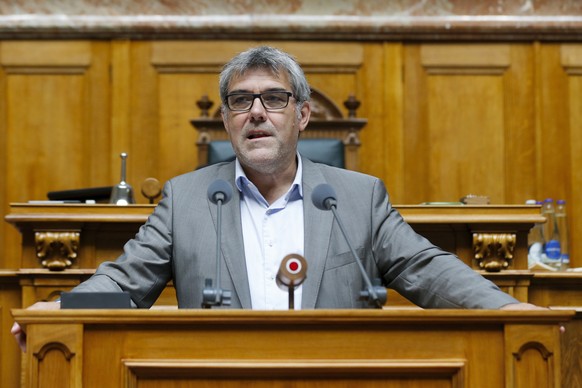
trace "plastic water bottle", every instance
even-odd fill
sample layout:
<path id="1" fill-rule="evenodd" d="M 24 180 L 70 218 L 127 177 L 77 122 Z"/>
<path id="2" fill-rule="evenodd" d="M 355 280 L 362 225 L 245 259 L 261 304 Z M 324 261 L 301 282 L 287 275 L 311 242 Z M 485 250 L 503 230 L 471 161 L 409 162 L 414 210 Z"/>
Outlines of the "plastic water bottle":
<path id="1" fill-rule="evenodd" d="M 546 216 L 546 221 L 543 225 L 543 237 L 545 242 L 544 247 L 544 254 L 542 258 L 542 262 L 557 269 L 560 269 L 560 256 L 561 254 L 559 233 L 556 222 L 554 202 L 553 199 L 548 198 L 543 202 L 542 209 L 542 215 Z"/>
<path id="2" fill-rule="evenodd" d="M 537 263 L 542 262 L 542 257 L 544 246 L 544 241 L 542 231 L 542 223 L 536 223 L 529 232 L 528 237 L 528 267 L 532 267 Z M 526 200 L 526 205 L 540 205 L 543 203 L 539 201 L 533 200 Z"/>
<path id="3" fill-rule="evenodd" d="M 561 251 L 560 260 L 560 269 L 564 270 L 568 268 L 570 260 L 569 253 L 569 233 L 567 216 L 566 207 L 566 200 L 558 200 L 556 203 L 556 209 L 555 214 L 556 224 L 559 232 L 560 246 Z"/>

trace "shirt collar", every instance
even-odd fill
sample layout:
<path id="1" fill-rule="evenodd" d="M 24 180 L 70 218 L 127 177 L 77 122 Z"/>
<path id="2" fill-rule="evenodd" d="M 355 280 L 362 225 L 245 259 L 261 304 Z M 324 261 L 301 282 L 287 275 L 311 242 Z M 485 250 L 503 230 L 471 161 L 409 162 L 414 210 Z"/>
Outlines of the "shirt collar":
<path id="1" fill-rule="evenodd" d="M 267 202 L 255 186 L 247 177 L 237 157 L 235 160 L 235 183 L 238 190 L 244 195 L 251 193 L 258 199 L 265 203 Z M 291 201 L 301 199 L 303 198 L 302 175 L 302 162 L 300 154 L 297 152 L 296 156 L 298 162 L 296 175 L 292 184 L 285 196 L 286 201 Z"/>

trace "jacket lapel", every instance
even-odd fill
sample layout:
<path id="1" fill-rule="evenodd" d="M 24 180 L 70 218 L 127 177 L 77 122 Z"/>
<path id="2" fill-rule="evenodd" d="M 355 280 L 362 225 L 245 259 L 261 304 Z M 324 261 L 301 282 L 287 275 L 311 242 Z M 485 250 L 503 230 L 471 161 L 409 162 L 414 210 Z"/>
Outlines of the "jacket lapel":
<path id="1" fill-rule="evenodd" d="M 302 157 L 303 167 L 304 220 L 305 229 L 304 230 L 304 248 L 305 258 L 308 266 L 306 279 L 303 284 L 302 303 L 302 309 L 314 309 L 316 304 L 325 266 L 333 221 L 333 214 L 329 211 L 323 211 L 316 208 L 312 203 L 311 196 L 314 188 L 321 183 L 326 183 L 325 179 L 323 175 L 314 163 Z"/>

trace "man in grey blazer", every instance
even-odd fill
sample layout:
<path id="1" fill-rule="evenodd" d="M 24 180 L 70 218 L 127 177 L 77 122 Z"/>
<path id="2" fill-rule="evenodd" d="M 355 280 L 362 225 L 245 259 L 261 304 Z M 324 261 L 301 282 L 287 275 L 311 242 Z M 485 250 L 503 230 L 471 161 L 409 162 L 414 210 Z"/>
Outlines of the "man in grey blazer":
<path id="1" fill-rule="evenodd" d="M 369 176 L 315 163 L 303 158 L 303 187 L 304 248 L 303 252 L 308 265 L 308 274 L 302 286 L 302 308 L 353 308 L 365 306 L 358 296 L 363 287 L 362 276 L 332 214 L 315 208 L 310 199 L 314 187 L 322 183 L 332 184 L 337 193 L 338 213 L 345 225 L 348 234 L 370 277 L 381 277 L 386 284 L 422 307 L 463 308 L 497 308 L 517 301 L 480 276 L 454 256 L 439 249 L 414 232 L 390 204 L 382 181 Z M 171 179 L 165 186 L 163 199 L 135 238 L 127 243 L 124 254 L 114 262 L 104 263 L 90 280 L 77 287 L 76 291 L 128 290 L 137 307 L 148 308 L 154 303 L 170 279 L 174 280 L 179 308 L 201 308 L 204 278 L 214 277 L 217 214 L 215 205 L 207 199 L 207 188 L 217 178 L 226 179 L 234 186 L 235 161 L 215 165 Z M 241 219 L 241 195 L 235 195 L 222 209 L 223 232 L 221 276 L 223 289 L 232 290 L 232 308 L 254 308 L 248 285 L 254 279 L 248 276 Z M 286 230 L 280 230 L 280 236 L 286 239 Z M 272 268 L 278 268 L 282 255 Z"/>
<path id="2" fill-rule="evenodd" d="M 364 285 L 359 268 L 331 212 L 318 209 L 310 199 L 316 185 L 327 183 L 336 190 L 338 215 L 369 277 L 380 278 L 386 287 L 393 288 L 419 306 L 427 308 L 446 308 L 529 309 L 537 306 L 520 303 L 471 269 L 455 256 L 440 249 L 414 232 L 391 205 L 383 182 L 375 177 L 311 162 L 297 153 L 297 143 L 310 118 L 309 86 L 301 68 L 290 55 L 270 47 L 257 47 L 241 53 L 225 65 L 220 77 L 223 121 L 237 157 L 235 161 L 216 164 L 173 178 L 165 184 L 163 198 L 136 236 L 125 245 L 123 254 L 114 262 L 103 263 L 89 280 L 76 287 L 73 291 L 128 291 L 136 307 L 149 309 L 169 282 L 173 280 L 180 308 L 201 308 L 205 278 L 214 278 L 217 234 L 217 206 L 208 199 L 207 188 L 219 177 L 235 188 L 232 200 L 222 206 L 221 283 L 216 286 L 232 291 L 231 308 L 280 309 L 287 307 L 287 293 L 276 286 L 275 276 L 283 257 L 290 253 L 303 255 L 308 263 L 308 273 L 305 281 L 296 291 L 299 306 L 304 309 L 323 308 L 361 308 L 369 305 L 358 296 Z M 16 324 L 11 332 L 22 342 L 24 334 Z M 54 302 L 33 308 L 59 308 Z"/>

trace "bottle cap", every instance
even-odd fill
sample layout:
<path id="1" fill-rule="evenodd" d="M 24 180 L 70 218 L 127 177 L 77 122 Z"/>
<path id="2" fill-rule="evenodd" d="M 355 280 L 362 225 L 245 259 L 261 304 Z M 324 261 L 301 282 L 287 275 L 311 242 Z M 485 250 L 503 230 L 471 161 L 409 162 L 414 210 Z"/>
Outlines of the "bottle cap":
<path id="1" fill-rule="evenodd" d="M 562 199 L 558 199 L 560 200 L 557 200 L 557 204 L 561 204 L 562 205 L 566 204 L 566 201 Z"/>

